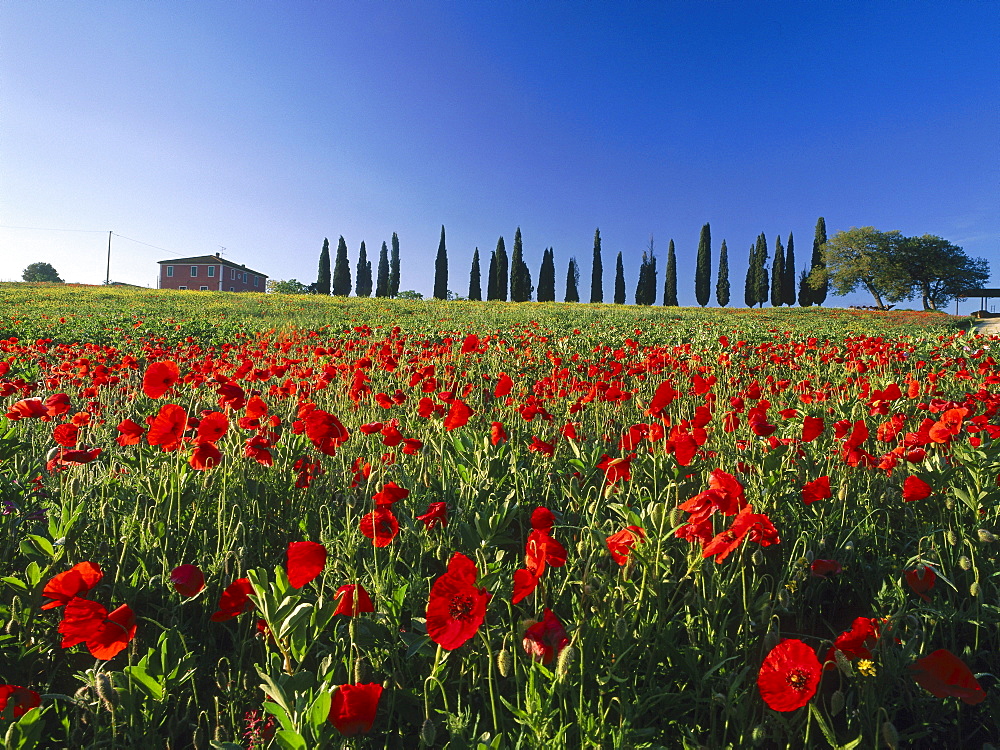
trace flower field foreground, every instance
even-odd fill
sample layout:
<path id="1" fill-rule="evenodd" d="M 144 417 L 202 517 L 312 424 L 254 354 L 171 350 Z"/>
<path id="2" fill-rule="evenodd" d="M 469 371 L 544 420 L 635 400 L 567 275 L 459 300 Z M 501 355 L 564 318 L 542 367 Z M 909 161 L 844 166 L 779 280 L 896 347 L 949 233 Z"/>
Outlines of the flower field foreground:
<path id="1" fill-rule="evenodd" d="M 583 305 L 433 303 L 76 289 L 0 288 L 0 616 L 0 737 L 5 747 L 390 748 L 978 747 L 999 736 L 998 502 L 1000 498 L 1000 340 L 969 334 L 948 316 L 832 310 L 730 311 Z"/>

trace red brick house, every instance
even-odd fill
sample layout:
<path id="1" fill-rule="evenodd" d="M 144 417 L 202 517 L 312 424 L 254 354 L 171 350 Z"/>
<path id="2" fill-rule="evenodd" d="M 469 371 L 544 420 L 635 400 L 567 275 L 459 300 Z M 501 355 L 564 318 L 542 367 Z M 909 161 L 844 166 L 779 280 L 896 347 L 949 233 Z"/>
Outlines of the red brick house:
<path id="1" fill-rule="evenodd" d="M 219 254 L 160 261 L 159 289 L 247 292 L 265 292 L 268 276 L 256 271 L 222 258 Z"/>

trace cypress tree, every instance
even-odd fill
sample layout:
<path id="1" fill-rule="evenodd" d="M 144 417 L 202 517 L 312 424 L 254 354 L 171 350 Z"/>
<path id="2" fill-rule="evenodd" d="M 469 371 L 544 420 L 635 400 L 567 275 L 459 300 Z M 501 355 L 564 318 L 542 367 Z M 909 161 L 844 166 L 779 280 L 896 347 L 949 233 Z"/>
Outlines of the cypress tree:
<path id="1" fill-rule="evenodd" d="M 329 239 L 325 237 L 319 260 L 316 290 L 317 294 L 329 295 L 331 286 L 331 262 L 329 244 Z"/>
<path id="2" fill-rule="evenodd" d="M 391 239 L 391 249 L 389 279 L 388 296 L 394 298 L 398 296 L 400 281 L 400 271 L 399 242 L 397 234 L 394 232 Z"/>
<path id="3" fill-rule="evenodd" d="M 757 290 L 756 281 L 757 247 L 753 242 L 750 247 L 748 259 L 748 267 L 745 279 L 745 304 L 752 309 L 757 303 L 756 288 Z"/>
<path id="4" fill-rule="evenodd" d="M 482 301 L 480 262 L 478 247 L 475 247 L 470 274 L 470 281 L 468 299 L 474 301 Z"/>
<path id="5" fill-rule="evenodd" d="M 730 296 L 729 270 L 727 245 L 724 238 L 721 244 L 720 248 L 718 274 L 716 289 L 716 299 L 720 307 L 725 307 L 729 304 Z"/>
<path id="6" fill-rule="evenodd" d="M 595 232 L 594 246 L 592 264 L 592 271 L 590 303 L 603 303 L 603 268 L 601 254 L 601 241 L 599 227 Z"/>
<path id="7" fill-rule="evenodd" d="M 783 292 L 782 288 L 784 277 L 784 248 L 781 242 L 780 235 L 778 235 L 776 240 L 774 257 L 772 263 L 770 285 L 770 299 L 772 307 L 780 307 L 783 302 Z"/>
<path id="8" fill-rule="evenodd" d="M 530 272 L 523 259 L 523 248 L 520 228 L 518 227 L 515 233 L 510 275 L 510 291 L 511 301 L 518 302 L 530 301 L 533 289 L 531 285 Z"/>
<path id="9" fill-rule="evenodd" d="M 567 302 L 580 302 L 578 289 L 579 279 L 579 270 L 575 257 L 571 257 L 569 261 L 567 272 L 565 298 L 563 299 Z"/>
<path id="10" fill-rule="evenodd" d="M 800 272 L 798 288 L 798 302 L 801 307 L 808 307 L 812 305 L 812 290 L 808 284 L 809 273 L 804 269 Z"/>
<path id="11" fill-rule="evenodd" d="M 697 256 L 695 285 L 696 299 L 699 305 L 703 307 L 707 305 L 710 300 L 711 262 L 711 245 L 710 226 L 707 222 L 702 228 L 699 241 Z"/>
<path id="12" fill-rule="evenodd" d="M 555 301 L 555 275 L 554 256 L 552 248 L 548 248 L 543 253 L 543 258 L 538 277 L 537 301 L 542 302 L 550 302 Z"/>
<path id="13" fill-rule="evenodd" d="M 784 264 L 784 272 L 782 288 L 782 302 L 787 305 L 794 306 L 796 302 L 796 281 L 794 247 L 794 241 L 791 231 L 788 236 L 787 245 L 785 249 Z"/>
<path id="14" fill-rule="evenodd" d="M 379 298 L 389 297 L 389 268 L 388 249 L 386 243 L 383 241 L 380 252 L 377 273 L 375 296 Z"/>
<path id="15" fill-rule="evenodd" d="M 826 225 L 824 217 L 819 217 L 816 225 L 811 260 L 811 273 L 816 271 L 823 272 L 826 267 L 823 247 L 827 241 Z M 829 283 L 827 278 L 823 278 L 822 284 L 815 288 L 811 288 L 810 297 L 813 304 L 822 305 L 828 294 Z"/>
<path id="16" fill-rule="evenodd" d="M 674 241 L 671 239 L 668 246 L 668 252 L 665 271 L 665 280 L 663 306 L 678 306 L 677 289 L 676 258 Z"/>
<path id="17" fill-rule="evenodd" d="M 372 283 L 371 264 L 367 256 L 366 246 L 364 241 L 362 241 L 359 253 L 357 264 L 355 280 L 355 295 L 359 297 L 370 297 L 372 290 Z"/>
<path id="18" fill-rule="evenodd" d="M 758 257 L 757 265 L 755 269 L 756 273 L 756 296 L 758 303 L 761 307 L 768 300 L 769 284 L 769 279 L 767 265 L 768 252 L 765 234 L 762 232 L 758 239 L 756 250 Z"/>
<path id="19" fill-rule="evenodd" d="M 340 236 L 336 256 L 332 280 L 332 294 L 338 296 L 349 296 L 351 288 L 351 277 L 346 242 L 342 236 Z"/>
<path id="20" fill-rule="evenodd" d="M 626 300 L 626 288 L 625 284 L 623 263 L 621 250 L 617 253 L 616 266 L 616 272 L 614 290 L 614 304 L 624 304 Z M 646 261 L 644 253 L 643 264 L 645 265 Z"/>
<path id="21" fill-rule="evenodd" d="M 498 300 L 497 281 L 497 257 L 494 250 L 491 254 L 488 270 L 487 293 L 487 301 Z"/>
<path id="22" fill-rule="evenodd" d="M 496 299 L 502 301 L 507 301 L 508 297 L 508 285 L 509 263 L 504 241 L 502 235 L 498 241 L 495 253 L 497 261 L 496 290 Z"/>
<path id="23" fill-rule="evenodd" d="M 645 287 L 645 295 L 643 304 L 648 305 L 654 305 L 656 301 L 657 291 L 657 265 L 654 247 L 654 241 L 653 236 L 651 233 L 648 246 L 649 256 L 649 262 L 647 268 L 647 277 Z"/>
<path id="24" fill-rule="evenodd" d="M 433 297 L 437 299 L 444 300 L 448 299 L 448 266 L 445 239 L 445 227 L 442 225 L 440 240 L 435 263 L 435 277 Z"/>

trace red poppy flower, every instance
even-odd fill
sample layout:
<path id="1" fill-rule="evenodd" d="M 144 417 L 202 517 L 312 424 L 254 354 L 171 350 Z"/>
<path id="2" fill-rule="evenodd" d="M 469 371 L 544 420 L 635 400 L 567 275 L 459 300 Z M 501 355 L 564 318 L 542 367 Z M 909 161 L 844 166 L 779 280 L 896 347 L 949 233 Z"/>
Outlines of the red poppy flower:
<path id="1" fill-rule="evenodd" d="M 52 609 L 66 604 L 74 598 L 79 596 L 94 588 L 104 575 L 97 564 L 88 561 L 77 564 L 69 570 L 54 576 L 45 586 L 43 590 L 43 596 L 53 600 L 42 605 L 41 609 Z"/>
<path id="2" fill-rule="evenodd" d="M 24 418 L 39 418 L 47 421 L 50 417 L 48 411 L 43 404 L 41 399 L 37 398 L 31 398 L 18 401 L 14 403 L 6 414 L 6 418 L 12 421 L 17 421 Z"/>
<path id="3" fill-rule="evenodd" d="M 41 705 L 41 698 L 37 692 L 23 687 L 12 685 L 0 685 L 0 717 L 9 707 L 12 712 L 12 718 L 18 719 L 28 711 Z"/>
<path id="4" fill-rule="evenodd" d="M 494 398 L 500 398 L 509 395 L 513 388 L 514 382 L 507 374 L 501 373 L 494 391 Z"/>
<path id="5" fill-rule="evenodd" d="M 229 421 L 227 416 L 220 412 L 212 412 L 202 417 L 198 425 L 197 436 L 197 442 L 208 442 L 213 444 L 219 441 L 227 432 L 229 425 Z"/>
<path id="6" fill-rule="evenodd" d="M 825 578 L 830 575 L 842 573 L 842 567 L 840 563 L 834 560 L 817 559 L 812 562 L 810 567 L 811 573 L 814 576 Z"/>
<path id="7" fill-rule="evenodd" d="M 395 482 L 387 482 L 380 491 L 373 496 L 377 506 L 383 506 L 387 507 L 400 500 L 404 499 L 409 496 L 410 492 L 409 490 L 398 486 Z"/>
<path id="8" fill-rule="evenodd" d="M 757 683 L 761 697 L 771 709 L 784 712 L 797 710 L 806 704 L 815 695 L 822 673 L 821 666 L 813 650 L 799 639 L 784 639 L 777 644 L 765 658 L 760 670 Z"/>
<path id="9" fill-rule="evenodd" d="M 801 496 L 804 504 L 808 505 L 822 499 L 830 499 L 832 495 L 829 476 L 823 476 L 802 485 Z"/>
<path id="10" fill-rule="evenodd" d="M 512 604 L 518 604 L 536 589 L 540 581 L 540 577 L 531 570 L 523 568 L 515 571 L 513 578 Z"/>
<path id="11" fill-rule="evenodd" d="M 347 684 L 339 686 L 333 693 L 328 719 L 343 736 L 351 736 L 368 732 L 372 729 L 383 688 L 378 682 L 368 684 Z"/>
<path id="12" fill-rule="evenodd" d="M 254 609 L 254 605 L 248 596 L 254 591 L 248 578 L 242 578 L 236 580 L 225 589 L 219 600 L 218 609 L 210 618 L 213 622 L 221 622 L 235 617 L 243 613 Z"/>
<path id="13" fill-rule="evenodd" d="M 939 698 L 956 697 L 968 704 L 975 705 L 985 700 L 986 694 L 967 665 L 948 650 L 940 649 L 917 660 L 909 667 L 917 683 Z"/>
<path id="14" fill-rule="evenodd" d="M 423 514 L 416 516 L 416 518 L 425 524 L 425 529 L 430 530 L 439 525 L 443 528 L 447 526 L 448 521 L 447 504 L 444 502 L 433 502 L 429 504 L 427 511 Z"/>
<path id="15" fill-rule="evenodd" d="M 545 531 L 551 531 L 555 521 L 555 517 L 551 510 L 543 506 L 539 506 L 532 512 L 531 523 L 533 529 Z"/>
<path id="16" fill-rule="evenodd" d="M 456 398 L 451 404 L 444 422 L 445 430 L 448 431 L 464 426 L 474 412 L 469 406 Z"/>
<path id="17" fill-rule="evenodd" d="M 456 552 L 451 559 L 446 573 L 439 577 L 432 586 L 426 613 L 426 627 L 428 636 L 445 650 L 454 650 L 473 637 L 484 620 L 491 594 L 484 589 L 475 587 L 478 572 L 474 562 L 462 553 Z"/>
<path id="18" fill-rule="evenodd" d="M 801 438 L 802 442 L 810 442 L 818 437 L 824 431 L 825 425 L 824 421 L 822 417 L 806 416 L 803 421 L 803 428 Z"/>
<path id="19" fill-rule="evenodd" d="M 508 436 L 502 424 L 502 423 L 494 421 L 491 424 L 490 436 L 491 434 L 491 444 L 495 446 L 500 443 L 507 441 Z"/>
<path id="20" fill-rule="evenodd" d="M 634 456 L 613 459 L 609 456 L 605 454 L 595 468 L 602 469 L 605 473 L 605 486 L 610 485 L 618 481 L 629 481 L 631 478 L 630 466 Z"/>
<path id="21" fill-rule="evenodd" d="M 209 469 L 221 463 L 222 459 L 222 454 L 214 444 L 209 442 L 197 443 L 189 459 L 189 464 L 193 469 L 201 471 Z"/>
<path id="22" fill-rule="evenodd" d="M 872 656 L 870 649 L 874 647 L 879 637 L 880 621 L 874 618 L 858 617 L 854 621 L 850 630 L 842 633 L 835 639 L 824 660 L 824 669 L 834 669 L 836 664 L 836 652 L 840 651 L 847 659 L 861 658 L 871 660 Z"/>
<path id="23" fill-rule="evenodd" d="M 930 602 L 930 597 L 925 593 L 934 587 L 936 579 L 936 573 L 932 567 L 921 565 L 914 569 L 903 572 L 907 583 L 913 591 L 919 595 L 926 602 Z"/>
<path id="24" fill-rule="evenodd" d="M 174 361 L 161 361 L 151 364 L 147 369 L 143 378 L 142 390 L 147 397 L 155 399 L 160 398 L 179 379 L 179 367 Z"/>
<path id="25" fill-rule="evenodd" d="M 543 619 L 528 628 L 525 633 L 522 642 L 525 652 L 534 659 L 548 665 L 569 643 L 569 637 L 563 625 L 550 609 L 546 608 L 543 615 Z"/>
<path id="26" fill-rule="evenodd" d="M 670 405 L 680 394 L 674 388 L 672 383 L 668 380 L 660 384 L 654 394 L 646 411 L 646 415 L 655 416 L 660 415 L 666 407 Z"/>
<path id="27" fill-rule="evenodd" d="M 187 427 L 188 416 L 181 406 L 174 404 L 164 404 L 155 418 L 152 419 L 147 436 L 148 443 L 152 446 L 161 445 L 165 451 L 171 451 L 179 447 L 183 434 Z"/>
<path id="28" fill-rule="evenodd" d="M 910 502 L 927 498 L 933 493 L 933 487 L 926 482 L 915 475 L 909 475 L 903 483 L 902 497 L 905 502 Z"/>
<path id="29" fill-rule="evenodd" d="M 553 456 L 555 448 L 555 441 L 549 442 L 542 441 L 538 437 L 533 435 L 532 438 L 532 442 L 527 449 L 531 452 L 536 452 L 549 457 Z"/>
<path id="30" fill-rule="evenodd" d="M 310 541 L 290 542 L 287 549 L 287 563 L 286 567 L 289 583 L 293 588 L 299 589 L 317 577 L 322 571 L 326 563 L 327 555 L 327 550 L 322 544 Z"/>
<path id="31" fill-rule="evenodd" d="M 332 598 L 340 600 L 333 615 L 355 616 L 363 613 L 374 612 L 374 606 L 369 594 L 362 585 L 348 584 L 340 587 Z"/>
<path id="32" fill-rule="evenodd" d="M 372 539 L 375 547 L 387 547 L 397 535 L 399 531 L 398 519 L 388 506 L 377 506 L 375 510 L 365 515 L 360 521 L 360 530 L 365 537 Z"/>
<path id="33" fill-rule="evenodd" d="M 961 433 L 963 425 L 964 418 L 969 414 L 969 410 L 964 408 L 953 408 L 944 412 L 939 420 L 930 427 L 928 433 L 930 440 L 936 443 L 946 443 L 950 442 L 952 438 Z"/>
<path id="34" fill-rule="evenodd" d="M 116 439 L 117 444 L 122 447 L 126 446 L 139 444 L 144 434 L 144 429 L 138 424 L 130 419 L 123 419 L 117 428 L 119 435 Z"/>
<path id="35" fill-rule="evenodd" d="M 203 572 L 196 565 L 190 564 L 185 564 L 174 568 L 170 575 L 170 580 L 176 591 L 185 597 L 193 597 L 202 591 L 205 586 L 205 580 Z"/>
<path id="36" fill-rule="evenodd" d="M 645 540 L 644 530 L 637 526 L 632 525 L 606 538 L 606 544 L 611 555 L 620 566 L 624 566 L 628 563 L 630 555 L 635 544 Z"/>
<path id="37" fill-rule="evenodd" d="M 49 417 L 59 416 L 69 412 L 71 405 L 70 397 L 64 393 L 55 393 L 48 397 L 43 404 Z"/>
<path id="38" fill-rule="evenodd" d="M 122 605 L 109 614 L 104 606 L 99 603 L 77 597 L 66 604 L 63 619 L 57 630 L 64 636 L 61 646 L 67 648 L 80 643 L 84 643 L 93 657 L 100 660 L 109 660 L 125 648 L 135 635 L 137 625 L 134 614 L 128 605 Z"/>
<path id="39" fill-rule="evenodd" d="M 67 423 L 63 423 L 56 426 L 53 431 L 53 438 L 56 443 L 62 446 L 70 448 L 76 446 L 78 440 L 79 428 L 73 424 Z"/>
<path id="40" fill-rule="evenodd" d="M 337 448 L 349 439 L 350 435 L 337 416 L 315 408 L 305 416 L 305 431 L 307 436 L 317 449 L 326 455 L 335 455 Z"/>

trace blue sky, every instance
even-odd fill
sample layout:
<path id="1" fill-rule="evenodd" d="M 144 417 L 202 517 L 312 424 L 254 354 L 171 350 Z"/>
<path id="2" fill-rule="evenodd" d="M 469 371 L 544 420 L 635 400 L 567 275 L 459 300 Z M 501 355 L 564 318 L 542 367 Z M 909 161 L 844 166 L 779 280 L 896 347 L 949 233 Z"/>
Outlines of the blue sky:
<path id="1" fill-rule="evenodd" d="M 611 299 L 615 254 L 623 251 L 630 302 L 643 249 L 654 235 L 661 275 L 669 239 L 677 244 L 679 302 L 694 305 L 694 257 L 701 225 L 711 223 L 714 258 L 724 238 L 729 248 L 733 304 L 742 304 L 748 248 L 762 231 L 770 244 L 794 231 L 798 266 L 807 260 L 817 217 L 824 215 L 829 232 L 865 225 L 944 237 L 994 265 L 994 286 L 1000 282 L 1000 2 L 747 3 L 451 2 L 60 3 L 21 1 L 0 6 L 0 280 L 18 279 L 28 262 L 50 261 L 67 281 L 99 284 L 104 278 L 108 231 L 113 230 L 111 279 L 155 287 L 158 260 L 218 252 L 273 277 L 313 282 L 323 238 L 346 237 L 353 268 L 362 239 L 372 258 L 395 231 L 401 243 L 402 287 L 430 294 L 440 227 L 446 227 L 451 289 L 465 295 L 473 248 L 486 259 L 502 234 L 509 249 L 518 226 L 534 281 L 544 248 L 554 247 L 559 299 L 570 255 L 581 264 L 581 286 L 588 290 L 594 229 L 602 230 L 605 298 Z M 836 304 L 871 303 L 859 295 L 828 300 Z"/>

